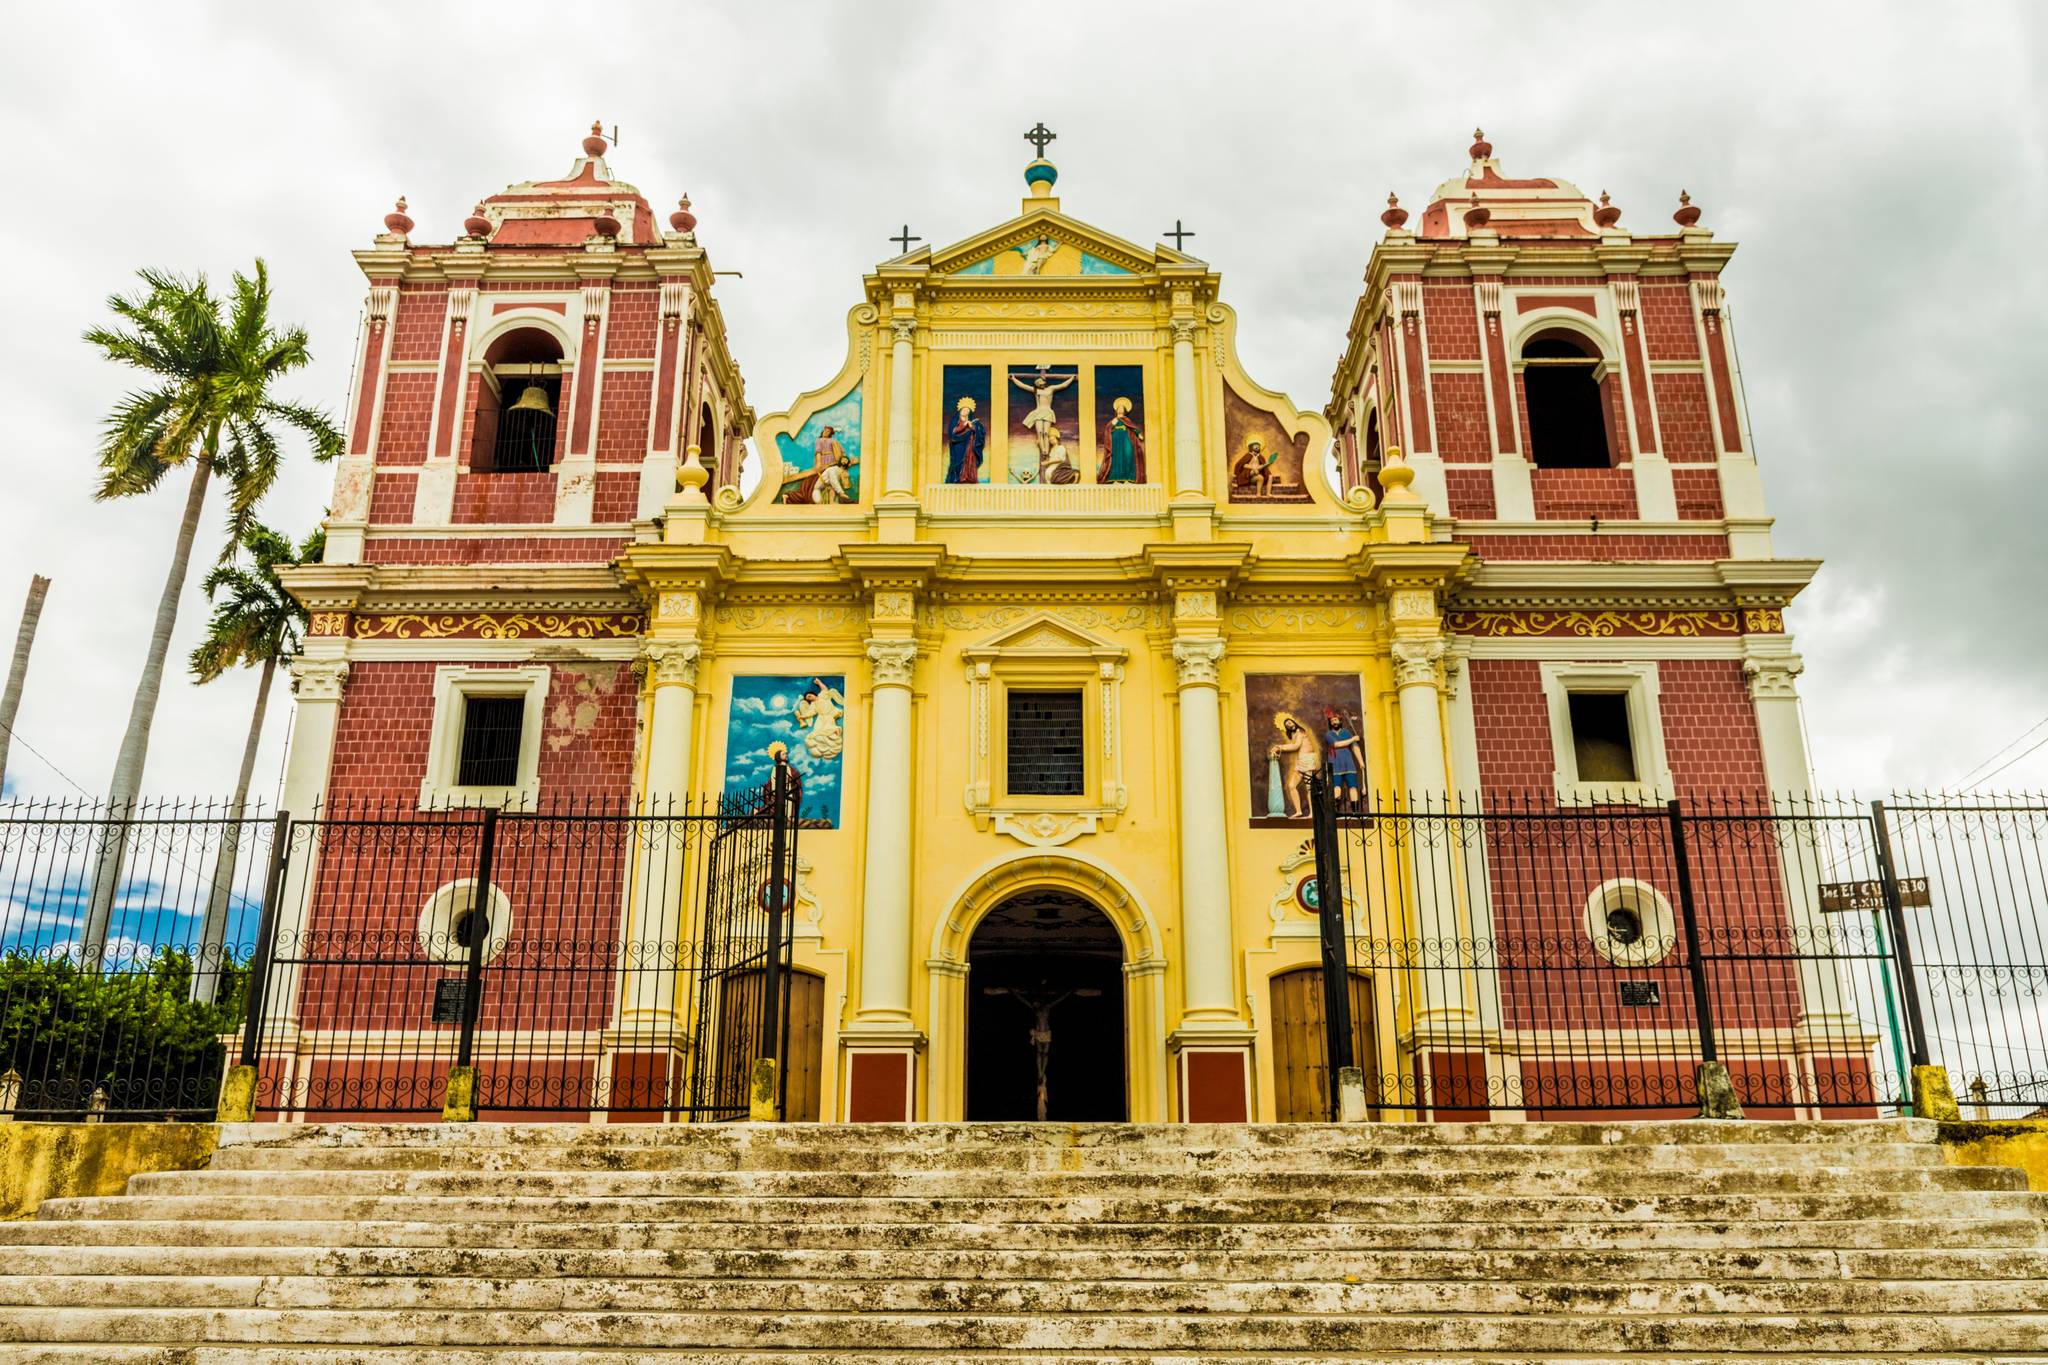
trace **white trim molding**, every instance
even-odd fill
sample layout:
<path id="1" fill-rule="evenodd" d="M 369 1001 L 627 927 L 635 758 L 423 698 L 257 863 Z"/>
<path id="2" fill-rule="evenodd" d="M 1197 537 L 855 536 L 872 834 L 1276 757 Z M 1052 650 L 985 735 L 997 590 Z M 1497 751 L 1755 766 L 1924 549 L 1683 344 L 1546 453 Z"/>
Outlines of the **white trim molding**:
<path id="1" fill-rule="evenodd" d="M 478 806 L 534 803 L 539 795 L 538 767 L 545 707 L 551 671 L 546 663 L 519 667 L 483 668 L 459 663 L 436 668 L 434 683 L 434 711 L 425 776 L 420 787 L 421 806 Z M 524 701 L 517 780 L 506 786 L 462 786 L 457 784 L 466 701 L 471 696 L 518 696 Z"/>
<path id="2" fill-rule="evenodd" d="M 1554 760 L 1554 781 L 1560 803 L 1639 802 L 1669 799 L 1674 787 L 1663 744 L 1657 665 L 1652 661 L 1614 661 L 1592 662 L 1543 661 L 1539 667 L 1547 706 Z M 1574 692 L 1622 694 L 1626 699 L 1637 782 L 1583 782 L 1578 774 L 1569 703 Z"/>

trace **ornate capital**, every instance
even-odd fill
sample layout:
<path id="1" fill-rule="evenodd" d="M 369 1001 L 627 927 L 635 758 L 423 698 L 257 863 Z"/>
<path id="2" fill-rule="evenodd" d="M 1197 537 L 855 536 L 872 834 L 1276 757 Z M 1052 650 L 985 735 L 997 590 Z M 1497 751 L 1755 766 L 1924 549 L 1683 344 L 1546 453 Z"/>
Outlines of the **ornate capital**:
<path id="1" fill-rule="evenodd" d="M 645 646 L 640 657 L 652 675 L 655 686 L 674 685 L 694 687 L 697 681 L 701 652 L 700 646 L 694 643 L 675 643 Z"/>
<path id="2" fill-rule="evenodd" d="M 290 664 L 292 692 L 302 702 L 338 702 L 342 697 L 349 668 L 346 660 L 312 659 L 301 657 Z"/>
<path id="3" fill-rule="evenodd" d="M 917 643 L 909 640 L 873 640 L 866 645 L 866 653 L 870 662 L 874 685 L 878 687 L 890 686 L 907 688 L 912 685 L 915 663 L 918 653 Z"/>
<path id="4" fill-rule="evenodd" d="M 1195 322 L 1191 319 L 1173 319 L 1170 323 L 1174 344 L 1193 344 L 1195 331 Z"/>
<path id="5" fill-rule="evenodd" d="M 1220 664 L 1225 652 L 1225 643 L 1219 639 L 1182 639 L 1173 641 L 1172 652 L 1177 671 L 1178 687 L 1205 686 L 1217 686 Z"/>
<path id="6" fill-rule="evenodd" d="M 398 293 L 396 285 L 379 285 L 371 286 L 368 295 L 368 320 L 373 328 L 386 324 L 393 315 Z"/>
<path id="7" fill-rule="evenodd" d="M 661 285 L 659 303 L 660 317 L 664 319 L 675 319 L 683 317 L 686 313 L 689 294 L 689 286 L 686 282 L 672 281 Z"/>
<path id="8" fill-rule="evenodd" d="M 583 315 L 586 334 L 593 335 L 604 316 L 610 291 L 608 286 L 603 284 L 586 284 L 582 290 Z"/>
<path id="9" fill-rule="evenodd" d="M 1743 661 L 1743 670 L 1752 698 L 1797 699 L 1795 679 L 1803 670 L 1803 659 L 1795 654 L 1750 657 Z"/>
<path id="10" fill-rule="evenodd" d="M 1444 642 L 1440 639 L 1395 640 L 1391 647 L 1397 687 L 1426 686 L 1434 688 L 1441 685 L 1440 664 L 1445 652 Z"/>
<path id="11" fill-rule="evenodd" d="M 895 317 L 890 320 L 893 343 L 909 344 L 913 339 L 916 324 L 914 317 Z"/>

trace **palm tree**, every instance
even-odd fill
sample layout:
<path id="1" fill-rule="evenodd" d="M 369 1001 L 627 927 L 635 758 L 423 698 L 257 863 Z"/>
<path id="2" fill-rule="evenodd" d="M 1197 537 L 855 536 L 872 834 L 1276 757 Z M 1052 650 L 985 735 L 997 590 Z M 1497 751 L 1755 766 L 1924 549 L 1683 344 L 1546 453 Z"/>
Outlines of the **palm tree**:
<path id="1" fill-rule="evenodd" d="M 125 397 L 107 417 L 99 452 L 101 476 L 95 499 L 106 500 L 151 492 L 177 466 L 191 467 L 183 516 L 108 794 L 108 831 L 97 868 L 83 939 L 85 953 L 96 958 L 105 947 L 126 841 L 125 820 L 137 796 L 175 619 L 209 482 L 217 474 L 228 486 L 230 536 L 225 560 L 249 530 L 256 506 L 275 481 L 281 458 L 275 426 L 295 428 L 310 440 L 316 459 L 331 459 L 341 448 L 341 433 L 323 411 L 272 396 L 274 382 L 311 360 L 303 328 L 275 329 L 268 316 L 271 295 L 266 266 L 258 259 L 253 275 L 234 274 L 232 298 L 216 299 L 203 275 L 189 279 L 148 269 L 138 272 L 147 290 L 132 298 L 113 296 L 107 302 L 117 324 L 84 333 L 108 358 L 146 372 L 152 384 Z"/>
<path id="2" fill-rule="evenodd" d="M 324 530 L 315 530 L 301 545 L 261 524 L 252 522 L 239 547 L 250 562 L 230 561 L 216 565 L 203 582 L 214 609 L 205 638 L 193 651 L 189 662 L 194 679 L 202 684 L 214 681 L 233 666 L 260 668 L 258 687 L 229 814 L 215 866 L 192 983 L 193 1000 L 212 1003 L 222 972 L 222 953 L 248 795 L 275 671 L 297 653 L 309 614 L 289 592 L 276 573 L 280 567 L 319 562 L 324 554 Z"/>

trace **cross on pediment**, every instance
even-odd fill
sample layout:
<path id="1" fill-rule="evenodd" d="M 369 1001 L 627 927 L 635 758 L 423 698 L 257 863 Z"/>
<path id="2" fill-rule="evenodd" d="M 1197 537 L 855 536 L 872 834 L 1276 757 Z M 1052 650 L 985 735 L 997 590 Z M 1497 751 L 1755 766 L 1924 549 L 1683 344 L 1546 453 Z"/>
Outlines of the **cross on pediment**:
<path id="1" fill-rule="evenodd" d="M 1174 238 L 1176 251 L 1184 251 L 1184 239 L 1196 235 L 1193 231 L 1184 229 L 1181 221 L 1177 217 L 1174 230 L 1163 232 L 1161 236 Z"/>
<path id="2" fill-rule="evenodd" d="M 897 243 L 901 249 L 898 254 L 907 254 L 912 243 L 923 240 L 921 237 L 910 234 L 906 223 L 899 234 L 888 239 Z"/>
<path id="3" fill-rule="evenodd" d="M 1024 135 L 1025 139 L 1033 144 L 1038 158 L 1044 160 L 1045 148 L 1050 142 L 1056 139 L 1057 135 L 1046 128 L 1041 120 Z"/>

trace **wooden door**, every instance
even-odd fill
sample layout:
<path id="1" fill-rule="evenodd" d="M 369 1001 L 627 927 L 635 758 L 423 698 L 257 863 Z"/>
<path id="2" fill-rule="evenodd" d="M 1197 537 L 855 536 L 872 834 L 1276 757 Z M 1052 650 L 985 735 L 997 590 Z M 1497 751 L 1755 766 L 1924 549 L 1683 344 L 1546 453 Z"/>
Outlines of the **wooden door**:
<path id="1" fill-rule="evenodd" d="M 1270 981 L 1277 1119 L 1282 1122 L 1326 1122 L 1330 1120 L 1329 1088 L 1322 972 L 1321 967 L 1307 967 L 1275 975 Z M 1355 1062 L 1364 1071 L 1368 1103 L 1378 1100 L 1377 1060 L 1371 985 L 1365 974 L 1351 973 L 1352 1048 Z M 1375 1102 L 1370 1112 L 1377 1118 Z"/>
<path id="2" fill-rule="evenodd" d="M 816 1122 L 820 1117 L 825 988 L 824 978 L 809 971 L 793 971 L 790 985 L 785 1121 Z"/>

